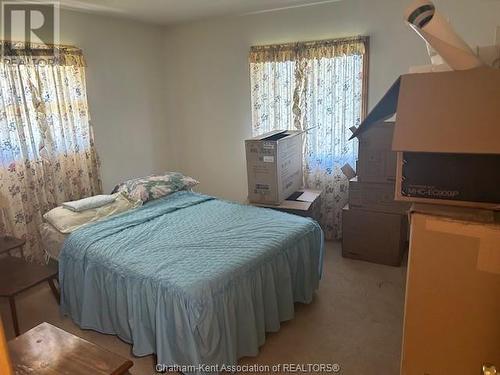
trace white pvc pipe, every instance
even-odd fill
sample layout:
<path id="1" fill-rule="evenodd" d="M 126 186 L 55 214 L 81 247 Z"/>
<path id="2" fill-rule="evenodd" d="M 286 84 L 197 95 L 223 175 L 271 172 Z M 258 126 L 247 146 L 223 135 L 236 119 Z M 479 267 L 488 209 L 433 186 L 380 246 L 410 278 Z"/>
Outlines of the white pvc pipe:
<path id="1" fill-rule="evenodd" d="M 414 0 L 405 11 L 405 19 L 409 24 L 443 59 L 453 70 L 465 70 L 479 67 L 484 65 L 467 44 L 454 30 L 444 17 L 437 11 L 432 1 L 426 0 Z"/>

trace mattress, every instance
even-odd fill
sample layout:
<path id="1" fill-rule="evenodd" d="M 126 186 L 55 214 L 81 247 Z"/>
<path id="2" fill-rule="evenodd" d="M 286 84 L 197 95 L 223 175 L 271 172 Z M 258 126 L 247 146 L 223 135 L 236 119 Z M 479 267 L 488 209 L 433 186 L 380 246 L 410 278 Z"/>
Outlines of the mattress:
<path id="1" fill-rule="evenodd" d="M 310 303 L 319 284 L 323 253 L 323 234 L 318 224 L 310 219 L 266 209 L 241 205 L 190 192 L 183 191 L 154 201 L 142 207 L 81 228 L 67 237 L 59 258 L 62 312 L 72 318 L 80 327 L 118 336 L 132 345 L 133 353 L 138 356 L 156 353 L 159 364 L 171 366 L 192 366 L 181 368 L 184 373 L 209 373 L 217 366 L 235 365 L 240 357 L 257 355 L 259 348 L 264 342 L 266 333 L 279 330 L 280 322 L 294 318 L 294 302 Z"/>
<path id="2" fill-rule="evenodd" d="M 68 235 L 62 233 L 49 223 L 42 223 L 39 227 L 43 248 L 49 258 L 56 260 L 58 260 L 60 252 L 61 252 L 64 242 Z"/>

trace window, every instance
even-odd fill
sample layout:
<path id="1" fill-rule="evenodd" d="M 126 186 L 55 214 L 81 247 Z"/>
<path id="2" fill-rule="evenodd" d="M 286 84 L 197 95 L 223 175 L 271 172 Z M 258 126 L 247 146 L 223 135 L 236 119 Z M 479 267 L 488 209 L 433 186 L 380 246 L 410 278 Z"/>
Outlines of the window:
<path id="1" fill-rule="evenodd" d="M 328 237 L 333 238 L 339 236 L 338 216 L 347 199 L 347 182 L 339 169 L 346 163 L 355 164 L 357 157 L 357 142 L 348 140 L 352 133 L 349 128 L 359 125 L 366 112 L 367 101 L 368 37 L 353 38 L 289 44 L 252 47 L 250 54 L 251 96 L 252 102 L 252 129 L 254 136 L 273 130 L 288 129 L 307 130 L 304 154 L 304 179 L 308 187 L 324 190 L 323 224 Z"/>
<path id="2" fill-rule="evenodd" d="M 0 195 L 9 202 L 8 211 L 0 219 L 0 234 L 7 232 L 27 239 L 25 255 L 30 259 L 43 260 L 44 255 L 39 245 L 38 225 L 42 222 L 41 215 L 62 202 L 100 193 L 101 186 L 86 93 L 85 78 L 85 63 L 82 51 L 74 47 L 56 46 L 57 56 L 40 63 L 22 43 L 2 42 L 4 48 L 13 54 L 0 61 Z"/>
<path id="3" fill-rule="evenodd" d="M 24 58 L 16 63 L 9 61 L 0 61 L 0 107 L 2 115 L 0 119 L 0 132 L 2 140 L 0 147 L 0 159 L 4 167 L 13 162 L 25 160 L 38 161 L 42 159 L 61 157 L 65 155 L 84 153 L 90 151 L 91 133 L 87 103 L 83 61 L 70 63 L 64 60 L 54 64 L 40 64 L 32 63 Z"/>

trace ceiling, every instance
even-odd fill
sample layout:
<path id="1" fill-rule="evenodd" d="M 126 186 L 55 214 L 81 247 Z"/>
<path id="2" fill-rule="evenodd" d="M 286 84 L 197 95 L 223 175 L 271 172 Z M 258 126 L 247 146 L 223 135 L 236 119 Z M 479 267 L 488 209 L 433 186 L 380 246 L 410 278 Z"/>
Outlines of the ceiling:
<path id="1" fill-rule="evenodd" d="M 230 15 L 238 15 L 267 12 L 296 7 L 310 6 L 318 4 L 340 1 L 341 0 L 60 0 L 61 7 L 81 11 L 118 16 L 135 19 L 147 22 L 165 25 L 178 23 L 212 17 Z"/>

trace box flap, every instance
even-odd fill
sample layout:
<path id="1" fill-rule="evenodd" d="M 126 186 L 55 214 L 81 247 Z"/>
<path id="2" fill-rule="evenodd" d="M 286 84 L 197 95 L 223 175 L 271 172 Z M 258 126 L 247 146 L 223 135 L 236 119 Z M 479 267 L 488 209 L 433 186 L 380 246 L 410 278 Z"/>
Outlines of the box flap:
<path id="1" fill-rule="evenodd" d="M 276 131 L 271 131 L 254 137 L 249 139 L 245 140 L 245 142 L 252 141 L 263 141 L 278 142 L 286 138 L 286 139 L 300 135 L 304 133 L 304 131 L 294 130 L 274 130 Z"/>
<path id="2" fill-rule="evenodd" d="M 353 133 L 350 139 L 357 137 L 364 132 L 374 124 L 388 119 L 392 117 L 396 113 L 398 105 L 398 99 L 400 90 L 401 78 L 400 76 L 387 92 L 384 96 L 372 110 L 369 114 L 357 129 Z"/>
<path id="3" fill-rule="evenodd" d="M 355 177 L 357 173 L 356 172 L 349 163 L 346 163 L 345 165 L 341 167 L 341 169 L 343 173 L 348 180 L 350 180 Z"/>
<path id="4" fill-rule="evenodd" d="M 470 70 L 449 72 L 414 74 L 402 76 L 397 111 L 397 117 L 393 141 L 393 150 L 398 151 L 499 154 L 500 151 L 500 70 L 489 68 L 479 68 Z"/>
<path id="5" fill-rule="evenodd" d="M 262 140 L 269 137 L 287 132 L 289 130 L 274 130 L 276 131 L 272 131 L 247 139 L 247 141 Z"/>
<path id="6" fill-rule="evenodd" d="M 470 208 L 450 206 L 432 204 L 414 203 L 410 209 L 410 215 L 416 213 L 434 216 L 444 217 L 450 219 L 472 222 L 492 223 L 496 223 L 500 222 L 500 213 L 491 210 L 474 208 Z"/>

